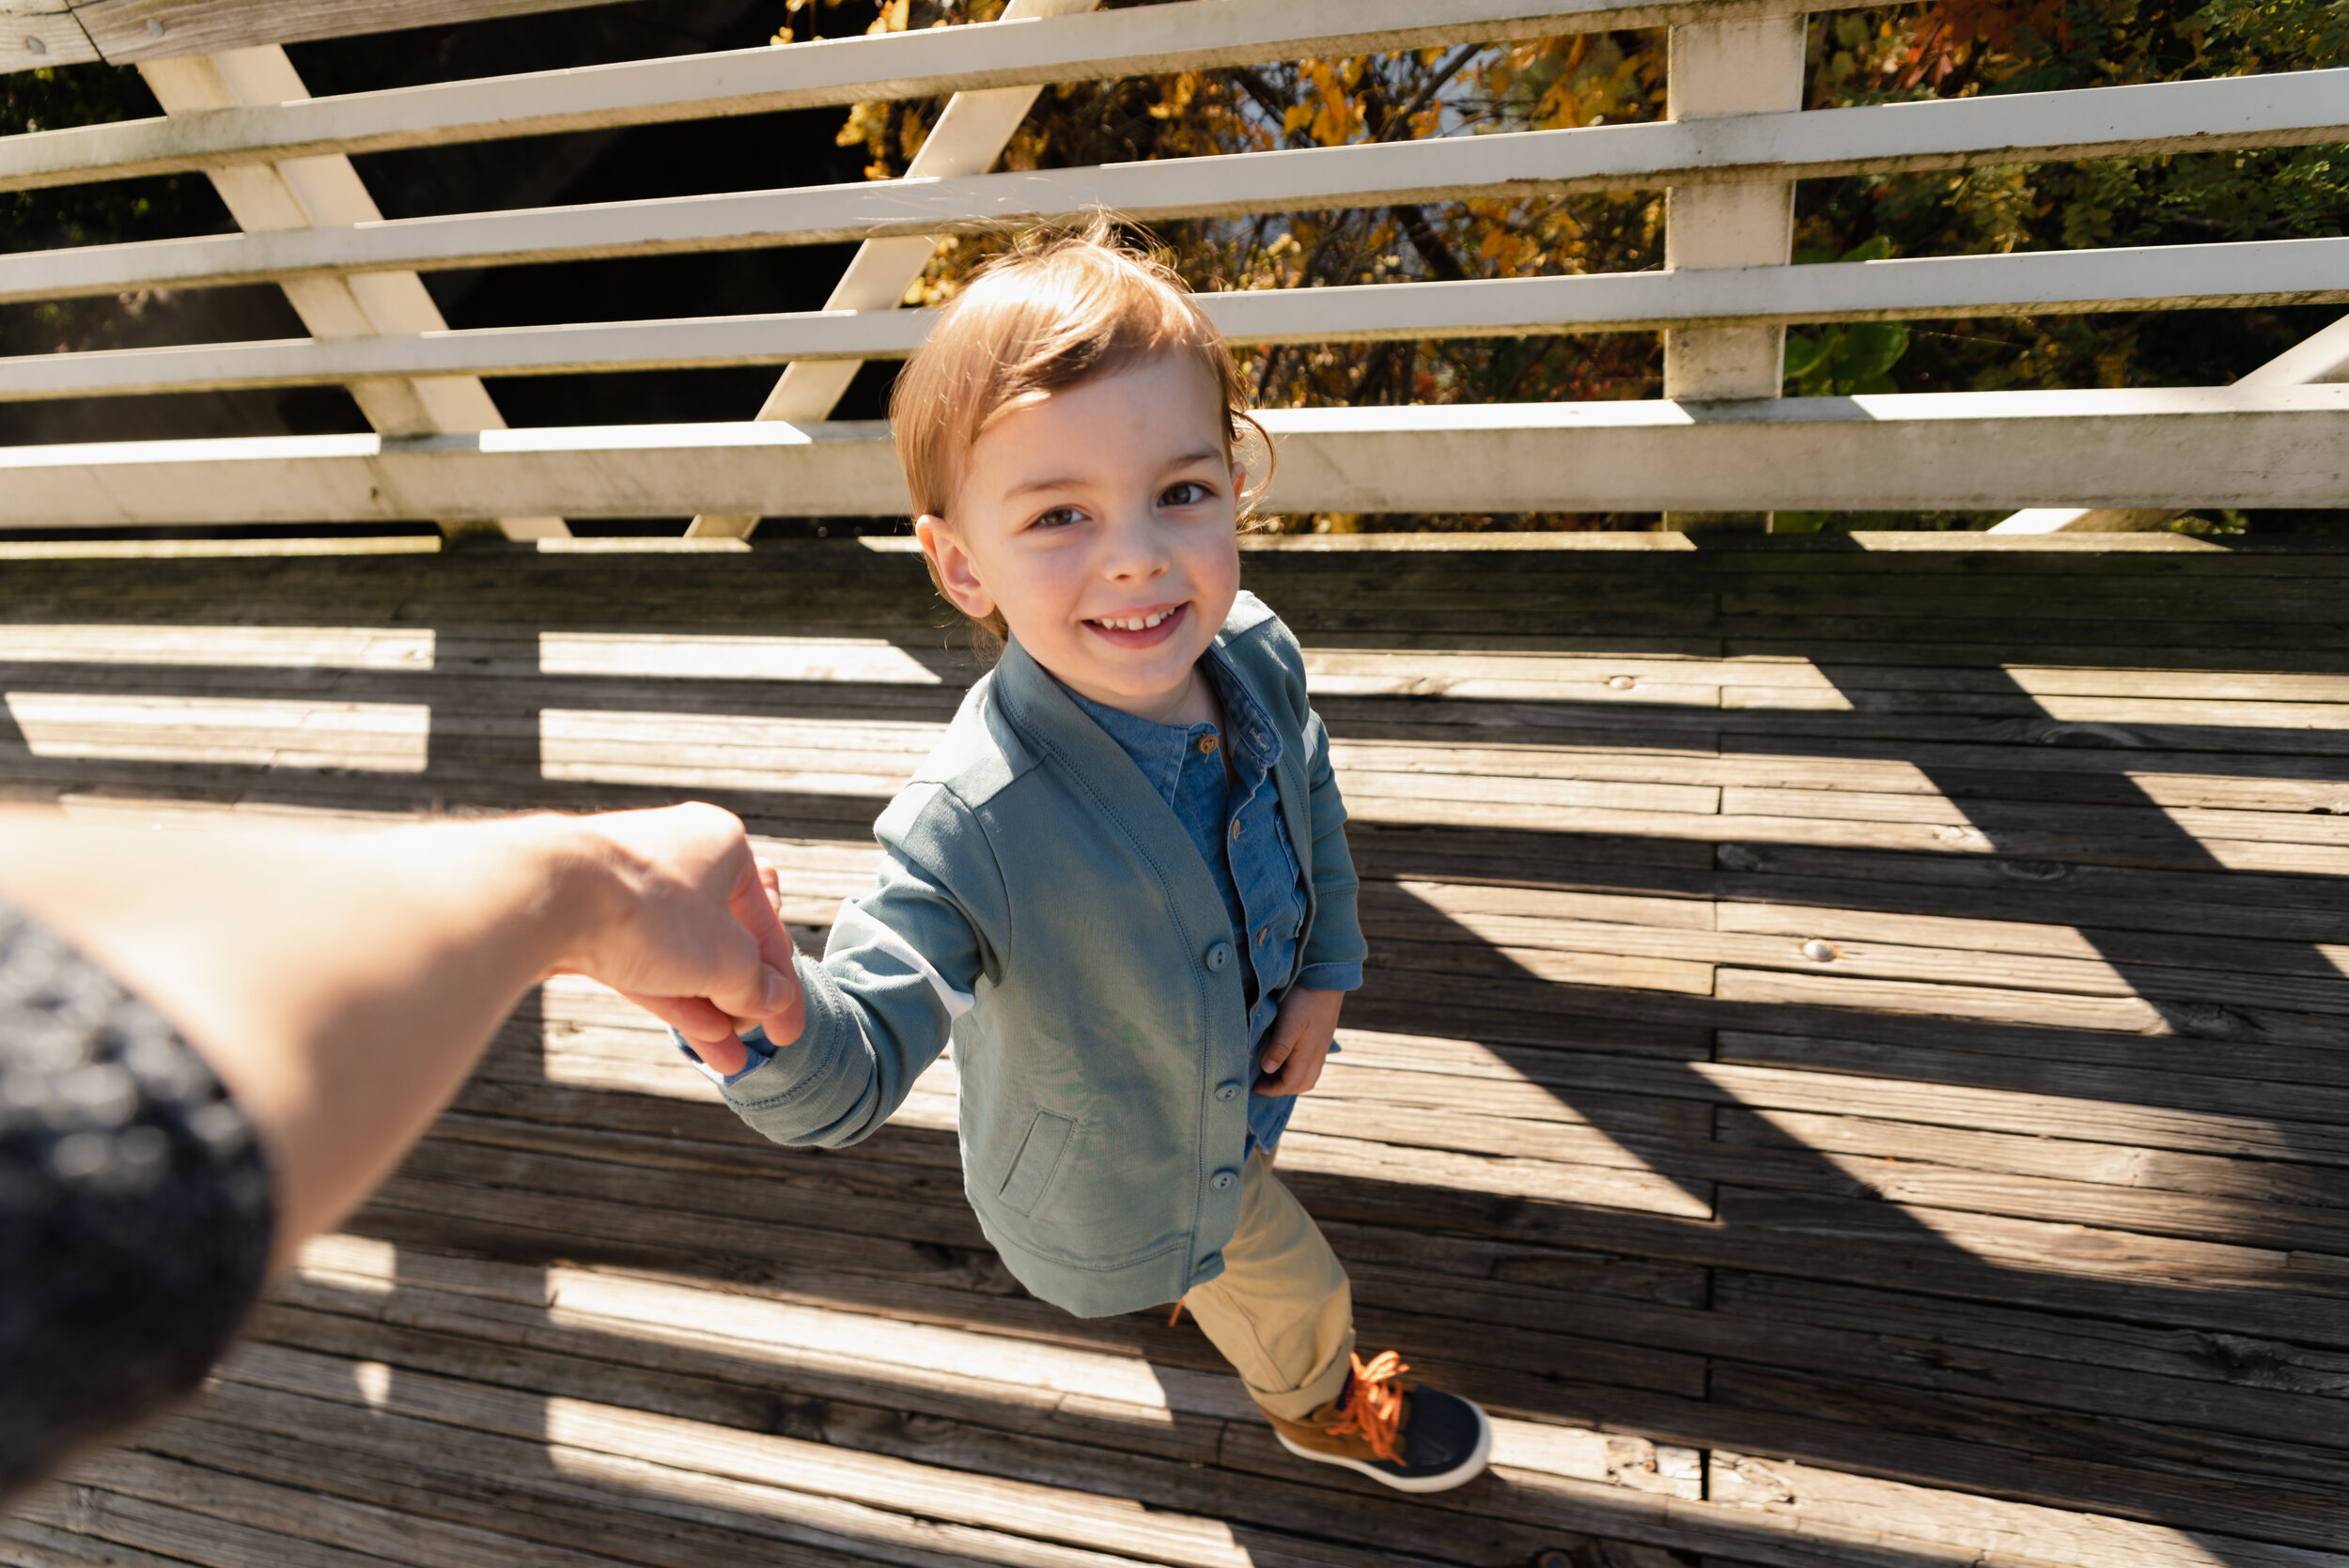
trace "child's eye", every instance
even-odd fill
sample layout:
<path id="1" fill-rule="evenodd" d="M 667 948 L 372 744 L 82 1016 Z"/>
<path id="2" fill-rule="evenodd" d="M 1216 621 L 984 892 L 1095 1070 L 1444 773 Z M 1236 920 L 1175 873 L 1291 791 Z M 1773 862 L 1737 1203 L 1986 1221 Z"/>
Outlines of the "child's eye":
<path id="1" fill-rule="evenodd" d="M 1076 508 L 1069 506 L 1058 506 L 1040 514 L 1031 521 L 1030 527 L 1049 529 L 1064 527 L 1080 520 L 1081 515 Z"/>
<path id="2" fill-rule="evenodd" d="M 1160 505 L 1178 507 L 1202 504 L 1214 498 L 1210 487 L 1197 481 L 1181 481 L 1170 487 L 1161 494 Z"/>

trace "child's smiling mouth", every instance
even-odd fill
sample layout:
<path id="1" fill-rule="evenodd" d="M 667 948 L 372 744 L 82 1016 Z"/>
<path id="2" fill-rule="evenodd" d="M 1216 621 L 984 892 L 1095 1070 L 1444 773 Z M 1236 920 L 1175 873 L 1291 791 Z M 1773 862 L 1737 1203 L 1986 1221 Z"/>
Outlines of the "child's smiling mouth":
<path id="1" fill-rule="evenodd" d="M 1092 631 L 1121 646 L 1143 646 L 1155 644 L 1174 635 L 1186 618 L 1189 605 L 1180 603 L 1126 614 L 1087 619 L 1082 623 Z"/>

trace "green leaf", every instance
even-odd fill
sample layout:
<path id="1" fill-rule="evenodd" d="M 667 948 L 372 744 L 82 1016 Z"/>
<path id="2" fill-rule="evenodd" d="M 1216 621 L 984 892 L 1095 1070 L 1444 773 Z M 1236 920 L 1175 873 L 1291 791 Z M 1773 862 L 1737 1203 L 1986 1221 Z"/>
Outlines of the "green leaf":
<path id="1" fill-rule="evenodd" d="M 1789 380 L 1809 378 L 1819 366 L 1828 347 L 1823 339 L 1797 336 L 1790 334 L 1785 340 L 1784 349 L 1783 376 Z"/>
<path id="2" fill-rule="evenodd" d="M 1892 250 L 1891 241 L 1888 236 L 1878 235 L 1868 240 L 1843 253 L 1841 259 L 1845 262 L 1855 262 L 1890 259 Z"/>
<path id="3" fill-rule="evenodd" d="M 1909 343 L 1909 330 L 1905 322 L 1864 322 L 1852 325 L 1846 332 L 1841 364 L 1837 366 L 1837 380 L 1855 386 L 1885 377 L 1905 352 Z"/>

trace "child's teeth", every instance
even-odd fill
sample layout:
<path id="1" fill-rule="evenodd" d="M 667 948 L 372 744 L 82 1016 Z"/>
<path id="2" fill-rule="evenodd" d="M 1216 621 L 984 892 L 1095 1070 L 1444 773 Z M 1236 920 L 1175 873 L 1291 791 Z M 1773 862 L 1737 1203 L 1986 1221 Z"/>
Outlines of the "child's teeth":
<path id="1" fill-rule="evenodd" d="M 1149 629 L 1163 622 L 1172 612 L 1156 613 L 1146 616 L 1137 616 L 1122 618 L 1106 618 L 1100 623 L 1113 629 L 1137 630 Z"/>

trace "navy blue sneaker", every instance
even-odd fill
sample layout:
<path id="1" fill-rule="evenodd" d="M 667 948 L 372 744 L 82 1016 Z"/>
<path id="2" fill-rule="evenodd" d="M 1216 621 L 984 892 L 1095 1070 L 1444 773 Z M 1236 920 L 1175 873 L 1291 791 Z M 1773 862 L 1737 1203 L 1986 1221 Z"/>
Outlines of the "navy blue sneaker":
<path id="1" fill-rule="evenodd" d="M 1356 1356 L 1346 1386 L 1334 1399 L 1298 1421 L 1265 1412 L 1283 1448 L 1303 1458 L 1348 1467 L 1399 1491 L 1427 1493 L 1452 1489 L 1472 1479 L 1486 1467 L 1491 1447 L 1491 1424 L 1479 1405 L 1458 1396 L 1401 1382 L 1401 1374 L 1409 1370 L 1392 1350 L 1366 1363 Z"/>

